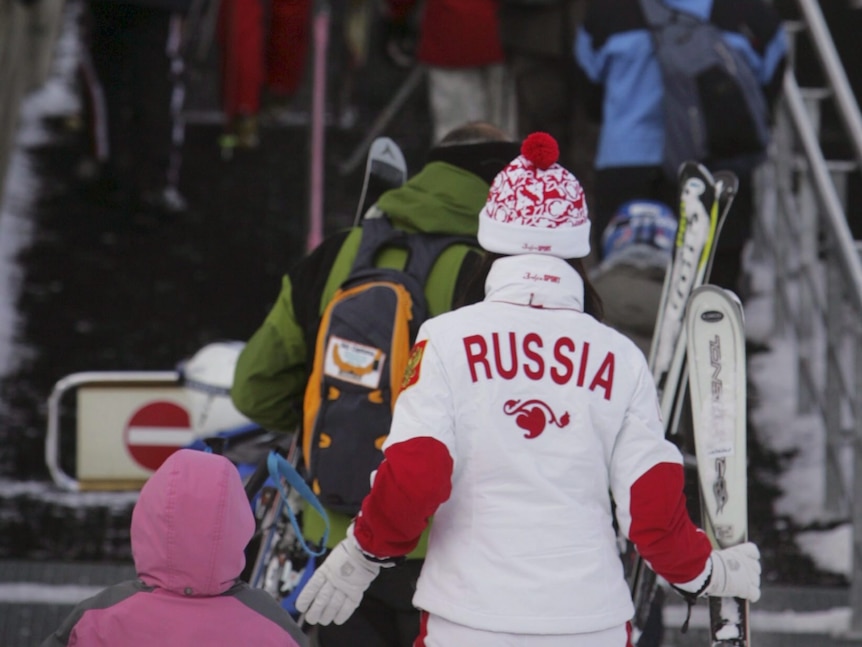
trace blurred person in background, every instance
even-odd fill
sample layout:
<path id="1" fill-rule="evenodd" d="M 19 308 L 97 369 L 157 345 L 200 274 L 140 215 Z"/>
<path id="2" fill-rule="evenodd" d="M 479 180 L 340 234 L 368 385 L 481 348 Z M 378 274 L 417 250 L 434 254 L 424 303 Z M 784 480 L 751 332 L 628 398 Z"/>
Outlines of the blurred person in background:
<path id="1" fill-rule="evenodd" d="M 225 130 L 222 142 L 223 147 L 254 148 L 259 144 L 258 122 L 263 102 L 271 106 L 285 106 L 299 89 L 305 69 L 310 39 L 312 0 L 221 0 L 218 28 L 222 106 L 225 122 Z"/>
<path id="2" fill-rule="evenodd" d="M 83 47 L 81 65 L 84 82 L 84 112 L 88 115 L 92 145 L 92 159 L 87 158 L 79 169 L 79 177 L 85 181 L 93 197 L 108 206 L 130 211 L 153 211 L 159 213 L 176 214 L 187 208 L 179 189 L 184 127 L 181 111 L 185 90 L 183 86 L 182 24 L 193 0 L 87 0 L 83 22 Z"/>
<path id="3" fill-rule="evenodd" d="M 594 162 L 595 171 L 594 234 L 596 242 L 621 204 L 633 199 L 650 199 L 672 205 L 678 204 L 677 178 L 668 178 L 661 167 L 665 136 L 662 107 L 664 85 L 648 27 L 641 10 L 639 0 L 604 0 L 590 3 L 575 42 L 576 59 L 584 76 L 587 106 L 593 119 L 600 123 L 599 139 Z M 742 53 L 762 87 L 766 101 L 773 106 L 780 92 L 787 49 L 787 43 L 780 16 L 770 4 L 761 0 L 738 2 L 734 0 L 663 0 L 671 9 L 696 15 L 720 27 L 727 44 Z M 723 227 L 718 243 L 710 282 L 740 293 L 742 250 L 750 235 L 753 212 L 753 173 L 758 162 L 744 156 L 717 160 L 697 160 L 713 171 L 724 169 L 737 173 L 740 183 L 732 211 Z"/>
<path id="4" fill-rule="evenodd" d="M 517 136 L 522 139 L 532 132 L 541 131 L 550 133 L 560 145 L 560 164 L 574 172 L 584 186 L 589 199 L 590 192 L 585 181 L 592 172 L 592 156 L 597 130 L 594 124 L 587 119 L 579 95 L 573 47 L 577 27 L 582 23 L 587 4 L 586 0 L 500 0 L 500 20 L 502 40 L 508 70 L 515 88 L 517 115 Z"/>
<path id="5" fill-rule="evenodd" d="M 499 0 L 426 0 L 421 8 L 416 61 L 426 67 L 429 104 L 433 127 L 432 144 L 439 142 L 445 134 L 466 121 L 486 121 L 496 124 L 511 137 L 515 136 L 516 124 L 514 88 L 506 67 L 499 22 Z M 384 21 L 386 30 L 399 33 L 419 4 L 416 0 L 386 0 Z"/>
<path id="6" fill-rule="evenodd" d="M 601 262 L 592 269 L 590 278 L 604 305 L 604 322 L 629 337 L 648 358 L 666 273 L 673 256 L 678 217 L 668 205 L 652 200 L 633 200 L 622 204 L 602 234 Z"/>

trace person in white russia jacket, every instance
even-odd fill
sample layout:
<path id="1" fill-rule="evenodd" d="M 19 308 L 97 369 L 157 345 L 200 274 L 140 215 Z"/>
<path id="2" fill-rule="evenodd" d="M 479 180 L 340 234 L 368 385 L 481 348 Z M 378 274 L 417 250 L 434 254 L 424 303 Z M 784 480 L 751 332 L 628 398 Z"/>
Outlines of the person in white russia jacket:
<path id="1" fill-rule="evenodd" d="M 613 518 L 652 568 L 685 595 L 739 596 L 756 602 L 760 595 L 760 556 L 751 542 L 717 552 L 687 514 L 681 453 L 663 435 L 654 383 L 642 352 L 629 340 L 584 311 L 586 279 L 580 259 L 589 254 L 589 220 L 583 190 L 576 178 L 559 164 L 557 143 L 546 133 L 533 133 L 523 143 L 520 155 L 495 178 L 480 218 L 478 240 L 492 262 L 486 281 L 484 301 L 427 320 L 419 331 L 384 448 L 385 458 L 347 538 L 333 550 L 300 595 L 297 606 L 310 624 L 344 623 L 379 570 L 410 551 L 433 515 L 428 551 L 413 601 L 423 612 L 417 647 L 452 646 L 623 647 L 629 643 L 629 621 L 634 612 L 619 553 Z"/>

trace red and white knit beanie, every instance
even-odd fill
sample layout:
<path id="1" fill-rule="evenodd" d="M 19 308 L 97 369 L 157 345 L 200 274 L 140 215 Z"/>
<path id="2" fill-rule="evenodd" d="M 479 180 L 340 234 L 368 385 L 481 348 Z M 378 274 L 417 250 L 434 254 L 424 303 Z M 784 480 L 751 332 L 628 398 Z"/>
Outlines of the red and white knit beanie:
<path id="1" fill-rule="evenodd" d="M 590 222 L 583 188 L 574 175 L 557 163 L 559 149 L 556 141 L 547 133 L 537 132 L 529 135 L 522 144 L 520 155 L 495 177 L 486 203 L 479 215 L 478 242 L 487 251 L 509 255 L 533 253 L 550 255 L 566 259 L 586 257 L 590 251 Z"/>

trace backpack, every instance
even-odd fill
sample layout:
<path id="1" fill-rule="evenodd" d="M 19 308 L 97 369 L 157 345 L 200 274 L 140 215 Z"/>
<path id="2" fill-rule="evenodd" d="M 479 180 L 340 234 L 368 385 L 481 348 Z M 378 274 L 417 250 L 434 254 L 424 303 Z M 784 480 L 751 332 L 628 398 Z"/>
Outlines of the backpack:
<path id="1" fill-rule="evenodd" d="M 389 432 L 393 407 L 399 392 L 413 342 L 420 325 L 429 316 L 423 287 L 437 258 L 449 246 L 456 243 L 477 244 L 475 239 L 447 235 L 410 233 L 394 229 L 386 215 L 364 220 L 359 248 L 349 274 L 324 309 L 319 324 L 309 380 L 305 392 L 303 418 L 303 456 L 306 479 L 325 508 L 355 516 L 370 488 L 370 477 L 383 458 L 382 446 Z M 403 270 L 374 267 L 375 256 L 386 246 L 406 247 L 408 256 Z"/>
<path id="2" fill-rule="evenodd" d="M 717 26 L 694 15 L 672 9 L 659 0 L 639 0 L 649 28 L 664 82 L 664 109 L 665 141 L 663 165 L 666 175 L 676 182 L 681 163 L 690 160 L 702 162 L 743 158 L 753 166 L 763 160 L 769 140 L 769 117 L 768 106 L 761 87 L 743 55 L 724 40 Z"/>

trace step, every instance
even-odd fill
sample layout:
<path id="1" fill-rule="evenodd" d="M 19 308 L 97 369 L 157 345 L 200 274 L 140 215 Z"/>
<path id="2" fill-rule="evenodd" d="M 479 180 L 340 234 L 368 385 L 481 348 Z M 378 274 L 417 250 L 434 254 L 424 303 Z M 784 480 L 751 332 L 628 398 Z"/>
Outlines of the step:
<path id="1" fill-rule="evenodd" d="M 760 647 L 835 647 L 841 645 L 862 645 L 862 637 L 856 638 L 849 635 L 851 612 L 849 605 L 849 591 L 845 588 L 822 588 L 810 587 L 766 586 L 763 590 L 762 599 L 751 607 L 751 627 L 752 643 Z M 708 609 L 705 601 L 700 601 L 693 609 L 687 633 L 682 635 L 680 628 L 685 620 L 686 604 L 678 597 L 671 593 L 664 610 L 665 637 L 662 647 L 683 647 L 687 645 L 708 645 Z"/>

